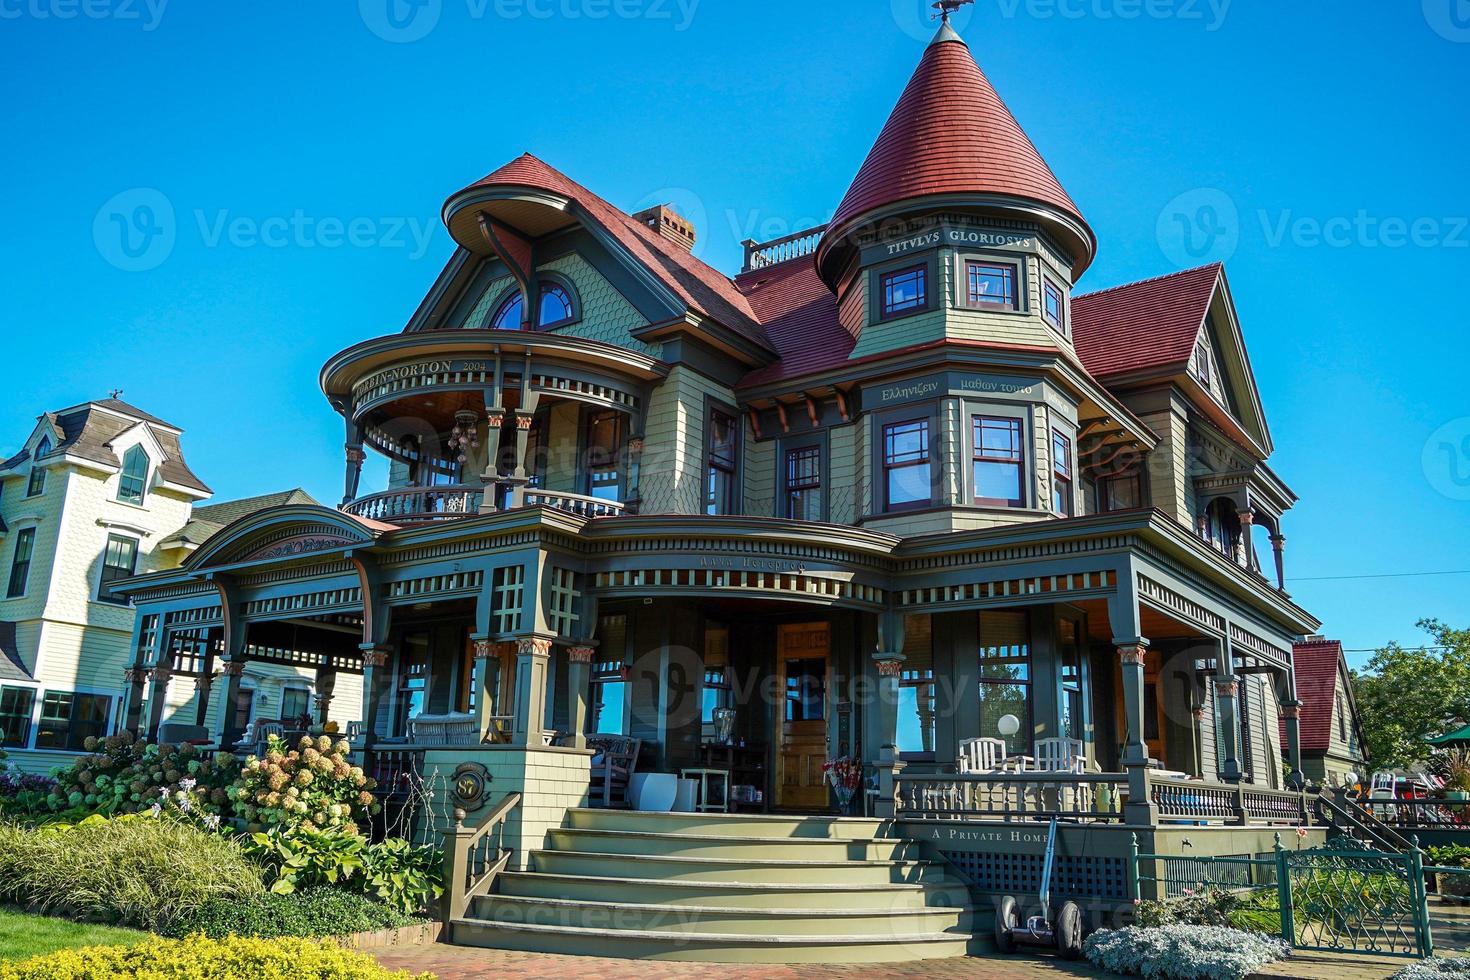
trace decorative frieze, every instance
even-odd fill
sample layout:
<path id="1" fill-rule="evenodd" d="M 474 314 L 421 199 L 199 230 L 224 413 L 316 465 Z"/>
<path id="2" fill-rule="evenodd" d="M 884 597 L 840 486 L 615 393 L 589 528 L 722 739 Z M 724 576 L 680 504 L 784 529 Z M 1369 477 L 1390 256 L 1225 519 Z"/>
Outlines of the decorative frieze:
<path id="1" fill-rule="evenodd" d="M 1223 632 L 1226 624 L 1222 616 L 1143 574 L 1139 574 L 1137 586 L 1141 598 L 1176 614 L 1191 622 L 1216 632 Z"/>
<path id="2" fill-rule="evenodd" d="M 482 570 L 475 570 L 390 582 L 387 589 L 388 601 L 419 600 L 428 597 L 477 593 L 482 585 L 484 574 Z"/>
<path id="3" fill-rule="evenodd" d="M 1055 594 L 1104 593 L 1115 591 L 1117 583 L 1117 573 L 1111 569 L 1092 572 L 973 582 L 962 584 L 903 590 L 898 595 L 900 606 L 940 606 L 987 602 Z"/>
<path id="4" fill-rule="evenodd" d="M 750 594 L 773 593 L 802 596 L 810 599 L 875 606 L 882 605 L 885 599 L 884 590 L 843 579 L 828 578 L 808 573 L 781 573 L 722 568 L 655 569 L 598 572 L 593 581 L 598 590 L 635 589 L 645 591 L 737 591 Z"/>
<path id="5" fill-rule="evenodd" d="M 1284 668 L 1291 663 L 1291 656 L 1289 652 L 1246 630 L 1232 622 L 1229 628 L 1229 636 L 1233 648 L 1246 650 L 1264 658 L 1274 665 Z"/>
<path id="6" fill-rule="evenodd" d="M 336 608 L 360 608 L 362 601 L 362 593 L 359 586 L 253 600 L 244 603 L 246 619 L 257 619 L 285 616 Z"/>

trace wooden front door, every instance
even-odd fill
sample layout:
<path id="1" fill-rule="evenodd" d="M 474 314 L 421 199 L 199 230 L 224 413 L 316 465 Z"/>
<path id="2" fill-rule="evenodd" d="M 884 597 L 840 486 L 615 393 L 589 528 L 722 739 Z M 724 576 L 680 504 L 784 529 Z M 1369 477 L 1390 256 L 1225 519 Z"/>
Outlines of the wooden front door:
<path id="1" fill-rule="evenodd" d="M 827 756 L 827 689 L 830 648 L 830 626 L 827 622 L 778 626 L 777 661 L 779 689 L 782 693 L 780 741 L 776 753 L 776 806 L 787 809 L 826 810 L 829 806 L 829 795 L 822 768 Z"/>

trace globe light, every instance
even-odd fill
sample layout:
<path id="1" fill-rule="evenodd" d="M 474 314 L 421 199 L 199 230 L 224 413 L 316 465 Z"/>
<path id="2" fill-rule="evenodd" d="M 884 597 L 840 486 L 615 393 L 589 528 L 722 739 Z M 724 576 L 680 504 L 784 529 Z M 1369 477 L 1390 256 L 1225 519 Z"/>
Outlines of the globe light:
<path id="1" fill-rule="evenodd" d="M 1007 714 L 1000 717 L 997 722 L 997 729 L 1000 735 L 1007 738 L 1014 736 L 1019 731 L 1020 725 L 1019 719 L 1014 714 Z"/>

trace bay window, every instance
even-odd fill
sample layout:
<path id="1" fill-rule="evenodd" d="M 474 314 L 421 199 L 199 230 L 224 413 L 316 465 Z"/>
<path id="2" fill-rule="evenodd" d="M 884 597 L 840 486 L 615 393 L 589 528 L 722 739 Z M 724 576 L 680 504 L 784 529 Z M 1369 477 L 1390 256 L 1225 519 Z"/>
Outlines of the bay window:
<path id="1" fill-rule="evenodd" d="M 1071 445 L 1071 440 L 1060 431 L 1052 430 L 1052 449 L 1053 483 L 1052 487 L 1053 511 L 1059 516 L 1067 517 L 1073 515 L 1073 499 Z"/>
<path id="2" fill-rule="evenodd" d="M 737 512 L 737 480 L 739 472 L 739 435 L 738 424 L 734 415 L 716 408 L 710 408 L 707 436 L 707 478 L 706 513 L 710 515 L 732 514 Z"/>
<path id="3" fill-rule="evenodd" d="M 1017 267 L 1010 263 L 970 260 L 965 262 L 966 304 L 972 307 L 988 307 L 1014 310 L 1019 308 L 1018 277 Z"/>
<path id="4" fill-rule="evenodd" d="M 930 424 L 928 419 L 918 419 L 887 424 L 883 428 L 883 469 L 884 511 L 893 511 L 930 505 L 932 495 L 930 436 Z"/>
<path id="5" fill-rule="evenodd" d="M 973 437 L 973 498 L 977 505 L 1020 507 L 1026 504 L 1024 472 L 1023 425 L 1021 419 L 981 416 L 972 417 Z"/>
<path id="6" fill-rule="evenodd" d="M 1043 284 L 1043 316 L 1050 325 L 1065 336 L 1066 331 L 1065 316 L 1065 302 L 1063 290 L 1049 279 L 1044 279 Z"/>
<path id="7" fill-rule="evenodd" d="M 928 308 L 928 268 L 921 265 L 882 274 L 880 280 L 881 318 L 886 319 L 923 311 Z"/>

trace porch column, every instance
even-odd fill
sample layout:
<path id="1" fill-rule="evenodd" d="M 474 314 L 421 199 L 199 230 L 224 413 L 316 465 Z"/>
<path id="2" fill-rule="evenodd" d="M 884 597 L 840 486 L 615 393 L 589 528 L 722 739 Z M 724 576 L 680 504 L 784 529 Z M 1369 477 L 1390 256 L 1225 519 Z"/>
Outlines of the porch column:
<path id="1" fill-rule="evenodd" d="M 546 687 L 552 640 L 542 637 L 525 637 L 517 640 L 517 663 L 513 739 L 515 745 L 536 747 L 544 744 L 543 736 L 545 721 Z"/>
<path id="2" fill-rule="evenodd" d="M 324 665 L 317 668 L 316 676 L 316 691 L 314 698 L 318 724 L 325 726 L 329 719 L 330 707 L 333 700 L 337 675 L 335 666 Z"/>
<path id="3" fill-rule="evenodd" d="M 474 657 L 471 680 L 476 728 L 478 735 L 477 743 L 483 744 L 490 734 L 491 717 L 494 712 L 494 693 L 492 689 L 492 678 L 498 671 L 499 662 L 495 655 L 495 645 L 488 637 L 477 635 L 472 637 L 474 648 Z"/>
<path id="4" fill-rule="evenodd" d="M 168 663 L 160 663 L 153 667 L 149 675 L 151 683 L 150 688 L 150 707 L 146 738 L 147 742 L 157 742 L 158 735 L 167 698 L 167 692 L 172 672 Z"/>
<path id="5" fill-rule="evenodd" d="M 1258 570 L 1252 538 L 1252 534 L 1254 523 L 1254 511 L 1248 507 L 1237 511 L 1241 526 L 1240 546 L 1243 552 L 1240 563 L 1249 570 Z"/>
<path id="6" fill-rule="evenodd" d="M 1297 695 L 1293 668 L 1285 673 L 1286 697 L 1281 704 L 1281 715 L 1284 721 L 1287 741 L 1287 751 L 1290 770 L 1286 782 L 1287 788 L 1297 790 L 1305 788 L 1306 782 L 1302 764 L 1300 740 L 1300 718 L 1302 704 Z"/>
<path id="7" fill-rule="evenodd" d="M 1148 785 L 1149 762 L 1147 746 L 1144 740 L 1145 663 L 1148 641 L 1140 637 L 1130 642 L 1117 644 L 1127 729 L 1122 762 L 1128 776 L 1129 796 L 1124 812 L 1124 821 L 1129 824 L 1152 825 L 1155 821 L 1156 812 L 1151 800 Z"/>
<path id="8" fill-rule="evenodd" d="M 381 704 L 382 675 L 386 668 L 391 650 L 387 645 L 378 645 L 369 643 L 361 645 L 363 668 L 363 695 L 362 699 L 363 713 L 361 738 L 362 744 L 354 748 L 366 748 L 375 742 L 375 727 Z"/>
<path id="9" fill-rule="evenodd" d="M 1190 711 L 1193 721 L 1192 736 L 1194 743 L 1194 750 L 1193 754 L 1195 773 L 1199 778 L 1204 778 L 1204 748 L 1202 734 L 1202 727 L 1206 712 L 1205 704 L 1196 704 Z"/>
<path id="10" fill-rule="evenodd" d="M 1272 534 L 1269 538 L 1273 551 L 1278 590 L 1285 591 L 1284 580 L 1284 547 L 1286 540 L 1285 536 L 1278 532 Z"/>
<path id="11" fill-rule="evenodd" d="M 196 699 L 195 726 L 205 726 L 213 682 L 213 678 L 207 664 L 206 671 L 195 678 Z"/>
<path id="12" fill-rule="evenodd" d="M 526 458 L 533 418 L 534 404 L 523 410 L 518 410 L 515 417 L 516 429 L 516 464 L 514 469 L 511 507 L 524 506 L 524 491 L 529 479 L 527 475 Z"/>
<path id="13" fill-rule="evenodd" d="M 1219 760 L 1221 777 L 1227 782 L 1238 783 L 1242 777 L 1239 759 L 1239 743 L 1238 718 L 1236 701 L 1239 689 L 1239 680 L 1232 672 L 1214 677 L 1214 687 L 1216 698 L 1219 739 L 1224 748 L 1224 757 Z"/>
<path id="14" fill-rule="evenodd" d="M 484 486 L 479 513 L 489 513 L 496 510 L 496 498 L 500 480 L 499 467 L 501 432 L 504 421 L 504 410 L 496 406 L 487 408 L 487 433 L 485 443 L 487 454 L 486 468 L 481 475 L 481 480 Z"/>
<path id="15" fill-rule="evenodd" d="M 595 648 L 585 645 L 568 648 L 568 723 L 570 730 L 570 746 L 576 748 L 587 748 L 586 732 L 589 709 L 589 691 L 591 668 L 595 655 Z"/>
<path id="16" fill-rule="evenodd" d="M 877 696 L 878 701 L 877 724 L 879 786 L 876 817 L 890 818 L 896 816 L 896 778 L 903 768 L 903 763 L 899 761 L 897 745 L 897 716 L 900 676 L 905 659 L 900 653 L 878 653 L 873 658 L 878 673 Z"/>
<path id="17" fill-rule="evenodd" d="M 345 446 L 344 496 L 341 505 L 344 507 L 356 499 L 359 487 L 362 467 L 366 459 L 366 454 L 360 443 L 355 445 L 350 443 Z"/>
<path id="18" fill-rule="evenodd" d="M 244 659 L 226 659 L 221 666 L 225 680 L 223 701 L 221 707 L 220 726 L 221 749 L 228 752 L 243 736 L 243 730 L 234 725 L 246 664 Z"/>

